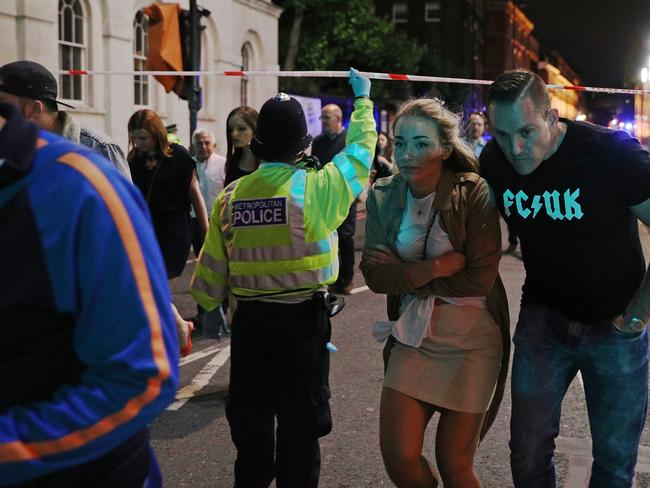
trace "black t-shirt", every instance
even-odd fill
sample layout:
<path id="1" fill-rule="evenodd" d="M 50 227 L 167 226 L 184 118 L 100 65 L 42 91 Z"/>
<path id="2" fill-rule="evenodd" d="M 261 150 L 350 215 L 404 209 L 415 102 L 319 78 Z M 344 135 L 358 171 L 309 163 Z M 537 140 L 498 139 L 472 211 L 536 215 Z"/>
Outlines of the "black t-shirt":
<path id="1" fill-rule="evenodd" d="M 325 164 L 331 162 L 335 155 L 342 151 L 345 147 L 345 144 L 347 131 L 343 130 L 342 132 L 334 137 L 331 137 L 325 133 L 321 134 L 315 138 L 312 146 L 312 150 L 311 154 L 317 157 L 321 163 Z"/>
<path id="2" fill-rule="evenodd" d="M 183 146 L 176 144 L 171 144 L 172 155 L 160 159 L 157 165 L 151 171 L 146 167 L 146 155 L 138 157 L 130 163 L 130 167 L 133 183 L 139 188 L 146 200 L 152 214 L 156 214 L 180 211 L 189 212 L 190 201 L 189 196 L 189 188 L 195 168 L 195 163 L 189 153 Z"/>
<path id="3" fill-rule="evenodd" d="M 637 220 L 629 208 L 650 198 L 650 156 L 637 141 L 622 131 L 614 131 L 587 123 L 561 119 L 568 127 L 565 137 L 557 151 L 530 174 L 522 177 L 516 173 L 494 140 L 490 141 L 480 156 L 481 173 L 493 189 L 501 214 L 519 235 L 526 274 L 521 304 L 542 304 L 555 308 L 567 318 L 588 323 L 611 319 L 624 311 L 643 279 L 645 266 L 638 233 Z"/>
<path id="4" fill-rule="evenodd" d="M 226 175 L 224 183 L 224 187 L 229 185 L 230 183 L 239 179 L 244 176 L 250 175 L 255 169 L 251 171 L 247 171 L 240 168 L 238 163 L 233 166 L 233 170 Z"/>

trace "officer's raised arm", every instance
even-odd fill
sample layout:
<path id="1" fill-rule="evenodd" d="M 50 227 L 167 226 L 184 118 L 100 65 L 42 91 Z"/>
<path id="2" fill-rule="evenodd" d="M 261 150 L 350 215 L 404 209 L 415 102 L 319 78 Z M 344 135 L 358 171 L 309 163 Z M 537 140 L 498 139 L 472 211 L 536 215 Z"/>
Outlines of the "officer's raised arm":
<path id="1" fill-rule="evenodd" d="M 361 193 L 369 175 L 377 140 L 376 124 L 373 115 L 373 103 L 369 98 L 371 83 L 369 79 L 361 74 L 355 69 L 350 68 L 349 82 L 355 95 L 354 110 L 351 116 L 344 149 L 333 158 L 331 164 L 327 164 L 319 174 L 317 184 L 310 190 L 318 194 L 318 200 L 327 203 L 322 208 L 322 219 L 332 225 L 338 226 L 345 220 L 350 206 Z"/>

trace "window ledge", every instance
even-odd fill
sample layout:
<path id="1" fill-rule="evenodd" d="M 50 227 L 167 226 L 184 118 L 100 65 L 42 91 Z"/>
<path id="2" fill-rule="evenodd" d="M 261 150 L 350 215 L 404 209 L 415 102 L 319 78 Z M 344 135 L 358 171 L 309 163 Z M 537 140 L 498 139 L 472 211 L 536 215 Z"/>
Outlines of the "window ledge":
<path id="1" fill-rule="evenodd" d="M 99 109 L 88 105 L 75 105 L 75 102 L 79 102 L 72 100 L 60 100 L 71 105 L 75 107 L 74 110 L 64 106 L 60 106 L 60 110 L 69 111 L 72 115 L 77 114 L 106 115 L 107 111 L 103 109 Z"/>

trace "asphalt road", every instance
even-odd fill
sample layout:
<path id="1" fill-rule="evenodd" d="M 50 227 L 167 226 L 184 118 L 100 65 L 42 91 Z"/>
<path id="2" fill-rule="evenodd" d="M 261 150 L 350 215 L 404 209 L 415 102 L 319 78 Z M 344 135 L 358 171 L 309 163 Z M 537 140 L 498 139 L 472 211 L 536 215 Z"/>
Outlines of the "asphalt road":
<path id="1" fill-rule="evenodd" d="M 383 372 L 381 356 L 382 345 L 372 339 L 368 328 L 373 321 L 385 318 L 385 298 L 364 289 L 362 275 L 357 271 L 355 278 L 355 293 L 349 297 L 345 310 L 333 319 L 333 342 L 339 349 L 332 355 L 330 380 L 334 423 L 333 432 L 321 440 L 322 465 L 320 486 L 324 488 L 353 488 L 393 486 L 385 473 L 378 446 L 379 397 Z M 181 386 L 175 403 L 151 426 L 152 441 L 168 487 L 225 488 L 234 486 L 232 473 L 235 455 L 224 413 L 224 399 L 227 392 L 229 341 L 198 338 L 195 342 L 193 360 L 181 366 Z M 577 377 L 571 386 L 563 404 L 560 436 L 557 442 L 556 462 L 559 486 L 570 488 L 586 486 L 591 461 L 589 431 L 581 379 Z M 494 425 L 479 448 L 475 463 L 477 474 L 485 488 L 502 488 L 512 486 L 509 467 L 508 430 L 510 395 L 507 389 L 501 409 Z M 524 269 L 519 258 L 507 255 L 501 260 L 500 271 L 508 293 L 512 329 L 518 315 Z M 637 468 L 636 487 L 650 487 L 650 429 L 645 428 Z M 193 264 L 189 263 L 184 274 L 174 286 L 174 300 L 184 316 L 194 315 L 194 306 L 186 291 Z M 426 437 L 424 452 L 433 461 L 436 416 Z M 650 238 L 644 227 L 642 233 L 647 260 L 649 256 Z"/>

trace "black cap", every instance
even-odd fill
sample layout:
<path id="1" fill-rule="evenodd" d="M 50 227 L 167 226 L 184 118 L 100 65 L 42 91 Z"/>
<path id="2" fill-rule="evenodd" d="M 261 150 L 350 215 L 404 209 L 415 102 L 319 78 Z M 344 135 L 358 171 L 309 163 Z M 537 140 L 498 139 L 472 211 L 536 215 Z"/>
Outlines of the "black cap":
<path id="1" fill-rule="evenodd" d="M 279 94 L 265 102 L 260 111 L 257 123 L 256 133 L 250 144 L 251 151 L 259 158 L 266 161 L 284 161 L 294 158 L 304 151 L 312 143 L 312 137 L 308 134 L 306 121 L 302 107 L 296 99 L 284 93 Z"/>
<path id="2" fill-rule="evenodd" d="M 56 79 L 44 66 L 32 61 L 23 60 L 6 64 L 0 68 L 0 91 L 14 95 L 52 103 L 57 103 L 71 108 L 75 107 L 56 100 L 58 91 Z"/>
<path id="3" fill-rule="evenodd" d="M 175 123 L 171 124 L 166 126 L 166 130 L 168 133 L 173 131 L 177 130 L 177 124 Z"/>

